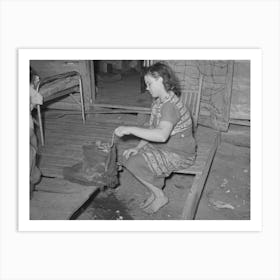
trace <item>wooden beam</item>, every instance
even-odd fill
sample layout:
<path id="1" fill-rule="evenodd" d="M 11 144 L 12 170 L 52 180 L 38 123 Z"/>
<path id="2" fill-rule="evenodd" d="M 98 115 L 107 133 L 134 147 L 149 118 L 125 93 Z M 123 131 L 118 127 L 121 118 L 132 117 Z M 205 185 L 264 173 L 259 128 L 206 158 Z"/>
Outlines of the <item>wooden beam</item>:
<path id="1" fill-rule="evenodd" d="M 110 104 L 96 103 L 92 105 L 94 106 L 93 107 L 109 108 L 116 109 L 124 109 L 132 111 L 130 110 L 135 110 L 135 113 L 141 112 L 139 113 L 145 113 L 150 114 L 151 110 L 150 108 L 141 107 L 135 106 L 128 106 L 122 105 Z"/>
<path id="2" fill-rule="evenodd" d="M 250 126 L 250 120 L 247 120 L 243 119 L 245 120 L 239 119 L 230 119 L 229 123 L 232 124 L 240 125 L 245 126 Z"/>
<path id="3" fill-rule="evenodd" d="M 90 99 L 90 103 L 93 104 L 96 98 L 96 89 L 95 78 L 94 65 L 94 61 L 92 60 L 88 61 L 87 62 L 89 70 L 90 80 L 90 86 L 91 90 Z"/>
<path id="4" fill-rule="evenodd" d="M 230 107 L 232 91 L 233 78 L 234 66 L 234 61 L 230 61 L 228 64 L 228 70 L 226 78 L 225 91 L 224 98 L 223 96 L 225 106 L 224 107 L 224 111 L 225 109 L 224 115 L 225 119 L 224 120 L 228 128 L 229 123 L 230 111 Z"/>

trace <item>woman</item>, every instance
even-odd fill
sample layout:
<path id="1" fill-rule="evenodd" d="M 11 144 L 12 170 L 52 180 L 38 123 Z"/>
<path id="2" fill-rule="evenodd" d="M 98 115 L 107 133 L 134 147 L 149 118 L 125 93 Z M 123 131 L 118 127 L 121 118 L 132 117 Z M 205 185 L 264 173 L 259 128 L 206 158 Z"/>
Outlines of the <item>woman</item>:
<path id="1" fill-rule="evenodd" d="M 192 133 L 192 118 L 189 111 L 179 98 L 181 94 L 175 77 L 170 67 L 162 63 L 157 63 L 147 68 L 144 79 L 148 90 L 154 99 L 152 106 L 149 128 L 144 128 L 128 126 L 121 126 L 115 129 L 115 134 L 120 137 L 131 134 L 142 139 L 136 147 L 131 149 L 125 150 L 123 154 L 125 161 L 124 165 L 151 193 L 148 199 L 139 206 L 147 213 L 154 213 L 168 203 L 168 198 L 163 191 L 165 177 L 168 177 L 173 171 L 187 167 L 193 164 L 196 154 L 196 143 Z"/>

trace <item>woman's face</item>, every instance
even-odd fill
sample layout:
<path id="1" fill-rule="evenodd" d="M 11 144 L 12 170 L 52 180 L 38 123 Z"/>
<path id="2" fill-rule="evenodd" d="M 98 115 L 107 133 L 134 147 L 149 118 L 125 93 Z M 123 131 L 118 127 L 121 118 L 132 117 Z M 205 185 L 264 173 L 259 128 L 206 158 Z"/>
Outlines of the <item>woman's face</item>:
<path id="1" fill-rule="evenodd" d="M 146 89 L 149 91 L 152 96 L 152 97 L 156 98 L 159 97 L 162 92 L 164 92 L 164 86 L 161 77 L 155 78 L 154 77 L 150 75 L 147 75 L 144 77 L 146 85 Z"/>

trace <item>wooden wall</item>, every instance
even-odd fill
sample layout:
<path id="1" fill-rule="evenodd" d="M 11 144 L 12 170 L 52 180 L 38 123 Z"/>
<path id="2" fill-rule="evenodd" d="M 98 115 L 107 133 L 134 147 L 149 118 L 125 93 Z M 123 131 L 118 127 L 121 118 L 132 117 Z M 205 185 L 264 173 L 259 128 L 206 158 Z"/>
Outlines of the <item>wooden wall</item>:
<path id="1" fill-rule="evenodd" d="M 227 131 L 230 120 L 238 119 L 241 120 L 250 120 L 250 61 L 246 60 L 225 61 L 213 60 L 165 60 L 174 70 L 181 83 L 182 91 L 189 89 L 194 90 L 198 88 L 199 76 L 202 73 L 204 77 L 200 107 L 200 113 L 199 122 L 200 124 L 212 127 L 222 131 Z M 85 104 L 87 110 L 91 104 L 91 101 L 94 102 L 95 90 L 93 67 L 93 61 L 77 60 L 33 60 L 30 63 L 42 78 L 52 75 L 69 71 L 77 70 L 81 73 L 83 81 Z M 77 105 L 68 97 L 60 101 L 53 103 L 48 107 L 60 109 L 77 109 Z"/>
<path id="2" fill-rule="evenodd" d="M 233 119 L 250 120 L 250 61 L 211 60 L 168 60 L 167 62 L 173 69 L 180 82 L 182 89 L 182 93 L 186 90 L 198 90 L 199 76 L 202 74 L 204 78 L 202 90 L 202 96 L 200 106 L 200 112 L 199 123 L 222 131 L 228 131 L 229 122 Z"/>
<path id="3" fill-rule="evenodd" d="M 235 60 L 234 63 L 234 72 L 233 77 L 232 94 L 231 103 L 230 118 L 235 119 L 250 120 L 250 61 L 246 60 Z"/>

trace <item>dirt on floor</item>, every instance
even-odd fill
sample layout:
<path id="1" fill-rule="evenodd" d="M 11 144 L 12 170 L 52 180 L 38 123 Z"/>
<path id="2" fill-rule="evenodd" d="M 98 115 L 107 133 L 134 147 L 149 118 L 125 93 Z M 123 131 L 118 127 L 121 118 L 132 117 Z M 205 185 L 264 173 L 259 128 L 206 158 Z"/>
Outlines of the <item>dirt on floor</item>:
<path id="1" fill-rule="evenodd" d="M 250 219 L 250 148 L 242 146 L 233 142 L 227 141 L 220 144 L 216 153 L 199 205 L 195 218 L 199 220 L 246 220 Z M 152 214 L 145 213 L 138 205 L 150 195 L 144 186 L 133 177 L 125 168 L 120 174 L 120 184 L 116 189 L 100 192 L 78 219 L 87 220 L 174 220 L 181 219 L 182 210 L 193 181 L 193 176 L 174 174 L 167 178 L 164 190 L 169 199 L 169 203 L 156 213 Z"/>

